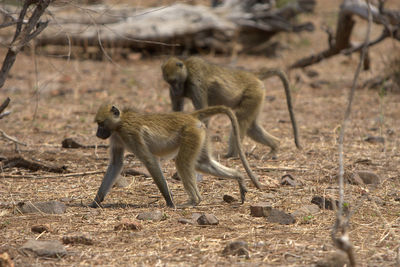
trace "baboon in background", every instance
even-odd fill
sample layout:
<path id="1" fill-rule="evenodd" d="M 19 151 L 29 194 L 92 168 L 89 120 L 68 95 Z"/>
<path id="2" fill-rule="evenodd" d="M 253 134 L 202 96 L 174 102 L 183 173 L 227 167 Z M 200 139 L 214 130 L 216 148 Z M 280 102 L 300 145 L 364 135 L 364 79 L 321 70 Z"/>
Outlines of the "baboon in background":
<path id="1" fill-rule="evenodd" d="M 260 79 L 264 79 L 276 75 L 281 79 L 284 85 L 287 101 L 289 113 L 290 113 L 296 146 L 300 148 L 297 125 L 293 111 L 290 90 L 288 80 L 286 76 L 282 71 L 276 70 L 263 70 L 257 75 L 247 71 L 223 67 L 209 63 L 198 57 L 190 57 L 185 60 L 181 60 L 175 57 L 170 57 L 162 66 L 163 79 L 170 85 L 170 95 L 173 111 L 182 111 L 185 97 L 191 99 L 195 109 L 201 109 L 210 106 L 221 105 L 229 107 L 233 109 L 236 115 L 239 125 L 241 142 L 246 134 L 255 141 L 268 146 L 271 148 L 270 155 L 275 158 L 279 145 L 279 139 L 269 133 L 260 125 L 259 118 L 265 97 L 265 91 L 264 86 Z M 231 130 L 229 142 L 229 149 L 226 157 L 238 156 L 238 151 L 234 141 L 234 137 Z"/>
<path id="2" fill-rule="evenodd" d="M 96 113 L 95 121 L 98 125 L 96 136 L 103 139 L 110 138 L 110 160 L 108 168 L 93 202 L 90 207 L 98 207 L 111 188 L 122 169 L 125 148 L 130 151 L 145 165 L 166 201 L 167 206 L 174 207 L 173 199 L 160 167 L 159 157 L 174 157 L 176 167 L 185 189 L 189 196 L 189 205 L 197 205 L 201 200 L 196 181 L 196 171 L 227 178 L 238 180 L 242 203 L 244 202 L 247 189 L 245 185 L 243 176 L 240 172 L 222 165 L 213 159 L 205 125 L 200 121 L 216 114 L 225 114 L 231 119 L 233 134 L 242 162 L 247 173 L 258 189 L 262 186 L 252 172 L 241 148 L 239 137 L 238 123 L 233 111 L 229 108 L 222 106 L 209 107 L 189 114 L 180 113 L 154 114 L 143 114 L 130 110 L 120 111 L 116 106 L 109 104 L 103 104 Z"/>

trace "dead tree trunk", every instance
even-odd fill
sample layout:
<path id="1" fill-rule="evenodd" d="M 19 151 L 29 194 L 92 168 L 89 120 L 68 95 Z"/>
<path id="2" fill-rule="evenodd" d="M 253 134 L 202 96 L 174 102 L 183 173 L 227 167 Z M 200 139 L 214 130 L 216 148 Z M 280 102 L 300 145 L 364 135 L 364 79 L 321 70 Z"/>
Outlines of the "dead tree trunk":
<path id="1" fill-rule="evenodd" d="M 296 32 L 306 30 L 314 30 L 311 23 L 298 24 L 292 20 L 298 14 L 312 11 L 315 5 L 315 0 L 297 0 L 281 8 L 276 8 L 272 0 L 256 1 L 234 1 L 227 1 L 222 5 L 214 8 L 210 7 L 179 4 L 163 7 L 139 10 L 135 8 L 120 7 L 94 6 L 87 9 L 80 9 L 78 13 L 71 13 L 72 5 L 52 10 L 54 20 L 50 22 L 49 26 L 37 39 L 37 46 L 53 45 L 62 46 L 74 45 L 83 47 L 95 46 L 101 49 L 105 47 L 123 47 L 140 51 L 145 50 L 164 53 L 170 51 L 194 50 L 201 51 L 205 49 L 225 53 L 231 51 L 236 42 L 240 43 L 243 50 L 266 41 L 275 34 L 282 31 Z"/>
<path id="2" fill-rule="evenodd" d="M 353 28 L 355 23 L 352 17 L 356 15 L 368 21 L 368 6 L 363 0 L 344 0 L 340 8 L 339 16 L 337 24 L 337 28 L 335 37 L 328 31 L 329 48 L 315 55 L 312 55 L 299 60 L 290 66 L 291 69 L 296 68 L 302 68 L 314 64 L 338 54 L 342 53 L 345 54 L 349 54 L 361 50 L 364 44 L 355 46 L 351 44 L 350 39 Z M 371 6 L 371 12 L 374 23 L 380 24 L 384 26 L 381 36 L 367 44 L 368 47 L 376 44 L 388 37 L 391 37 L 400 40 L 400 11 L 393 11 L 384 9 L 383 5 L 384 1 L 381 1 L 380 7 Z M 366 55 L 366 59 L 368 59 L 368 55 Z"/>

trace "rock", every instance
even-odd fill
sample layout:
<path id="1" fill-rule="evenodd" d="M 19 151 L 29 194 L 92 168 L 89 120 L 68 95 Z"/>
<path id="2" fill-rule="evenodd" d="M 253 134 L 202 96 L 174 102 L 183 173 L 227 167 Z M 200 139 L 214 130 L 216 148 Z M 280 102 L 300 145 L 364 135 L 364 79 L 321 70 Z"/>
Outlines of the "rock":
<path id="1" fill-rule="evenodd" d="M 130 185 L 129 184 L 129 183 L 125 176 L 119 175 L 114 185 L 113 186 L 113 187 L 120 188 L 124 188 Z"/>
<path id="2" fill-rule="evenodd" d="M 23 213 L 40 213 L 40 212 L 48 214 L 61 214 L 65 213 L 66 209 L 66 205 L 64 203 L 57 201 L 48 201 L 46 202 L 38 202 L 34 203 L 28 202 L 21 202 L 17 204 L 18 209 Z"/>
<path id="3" fill-rule="evenodd" d="M 31 227 L 31 231 L 35 233 L 40 233 L 38 234 L 45 232 L 50 232 L 50 226 L 48 225 L 35 225 Z"/>
<path id="4" fill-rule="evenodd" d="M 364 138 L 364 141 L 371 143 L 377 144 L 375 143 L 380 143 L 384 144 L 385 142 L 385 141 L 384 137 L 378 136 L 369 136 L 371 135 L 367 136 L 368 137 Z"/>
<path id="5" fill-rule="evenodd" d="M 381 181 L 380 177 L 376 174 L 372 172 L 368 171 L 358 171 L 354 173 L 353 176 L 352 180 L 359 181 L 361 180 L 363 184 L 380 184 Z"/>
<path id="6" fill-rule="evenodd" d="M 364 182 L 363 181 L 357 173 L 353 173 L 355 174 L 345 177 L 347 180 L 349 184 L 358 185 L 364 185 Z"/>
<path id="7" fill-rule="evenodd" d="M 228 203 L 232 203 L 237 201 L 236 198 L 233 197 L 229 195 L 225 194 L 223 197 L 223 200 Z"/>
<path id="8" fill-rule="evenodd" d="M 69 203 L 73 201 L 73 198 L 69 197 L 62 197 L 64 198 L 60 198 L 59 200 L 64 203 Z"/>
<path id="9" fill-rule="evenodd" d="M 156 211 L 143 212 L 138 214 L 136 218 L 139 220 L 146 220 L 157 221 L 155 222 L 160 221 L 165 219 L 165 217 L 164 213 L 159 210 L 154 210 Z"/>
<path id="10" fill-rule="evenodd" d="M 315 204 L 309 204 L 311 205 L 306 205 L 302 206 L 297 210 L 290 214 L 295 218 L 298 219 L 304 218 L 304 217 L 317 214 L 320 210 L 319 206 Z"/>
<path id="11" fill-rule="evenodd" d="M 227 245 L 226 246 L 222 252 L 223 255 L 228 256 L 226 255 L 230 255 L 245 256 L 247 260 L 248 259 L 250 258 L 250 254 L 248 249 L 248 245 L 247 242 L 243 241 L 235 241 L 233 242 L 232 242 Z"/>
<path id="12" fill-rule="evenodd" d="M 129 219 L 122 219 L 120 223 L 115 226 L 114 229 L 115 231 L 126 230 L 140 230 L 142 229 L 142 225 L 138 222 L 127 220 Z"/>
<path id="13" fill-rule="evenodd" d="M 275 199 L 276 197 L 276 195 L 272 193 L 263 193 L 262 196 L 262 198 L 271 199 Z"/>
<path id="14" fill-rule="evenodd" d="M 320 261 L 316 263 L 315 267 L 336 267 L 351 266 L 349 261 L 347 255 L 343 253 L 335 252 L 337 253 L 334 253 L 326 259 Z"/>
<path id="15" fill-rule="evenodd" d="M 218 225 L 219 223 L 219 221 L 215 215 L 211 214 L 203 214 L 197 219 L 197 223 L 200 225 Z"/>
<path id="16" fill-rule="evenodd" d="M 268 221 L 274 223 L 278 223 L 284 225 L 292 224 L 295 223 L 295 218 L 291 215 L 279 210 L 275 209 L 271 209 L 271 210 L 268 215 L 269 216 L 266 216 Z"/>
<path id="17" fill-rule="evenodd" d="M 175 181 L 180 181 L 181 180 L 177 172 L 176 172 L 172 175 L 172 179 L 177 180 Z"/>
<path id="18" fill-rule="evenodd" d="M 82 148 L 86 146 L 80 144 L 73 139 L 71 138 L 65 138 L 62 142 L 62 148 Z"/>
<path id="19" fill-rule="evenodd" d="M 318 72 L 314 70 L 309 69 L 304 71 L 306 75 L 310 78 L 313 78 L 319 76 L 319 73 Z"/>
<path id="20" fill-rule="evenodd" d="M 65 248 L 61 242 L 57 240 L 42 241 L 38 240 L 28 240 L 21 248 L 20 250 L 25 253 L 29 255 L 30 254 L 41 257 L 52 257 L 56 258 L 64 256 L 68 253 L 67 252 Z"/>
<path id="21" fill-rule="evenodd" d="M 337 207 L 339 202 L 338 201 L 332 202 L 334 201 L 330 198 L 326 198 L 318 196 L 314 196 L 311 201 L 311 203 L 318 205 L 320 209 L 327 209 L 332 210 Z"/>
<path id="22" fill-rule="evenodd" d="M 295 179 L 289 174 L 287 174 L 281 177 L 281 181 L 280 184 L 283 185 L 289 185 L 295 187 L 301 184 L 299 184 L 299 183 L 295 181 Z"/>
<path id="23" fill-rule="evenodd" d="M 184 224 L 194 224 L 194 221 L 190 219 L 181 218 L 177 220 L 179 221 L 177 222 Z"/>
<path id="24" fill-rule="evenodd" d="M 0 267 L 14 267 L 14 264 L 11 258 L 7 252 L 3 252 L 5 253 L 0 254 Z"/>
<path id="25" fill-rule="evenodd" d="M 250 206 L 250 210 L 251 216 L 256 217 L 263 217 L 268 216 L 268 215 L 272 208 L 270 203 L 266 202 L 260 202 L 258 203 Z"/>
<path id="26" fill-rule="evenodd" d="M 203 214 L 199 213 L 193 213 L 192 216 L 192 220 L 197 222 L 197 219 Z"/>
<path id="27" fill-rule="evenodd" d="M 64 236 L 62 239 L 63 244 L 80 244 L 89 245 L 93 245 L 93 243 L 94 243 L 92 239 L 83 235 L 78 235 L 76 236 Z"/>

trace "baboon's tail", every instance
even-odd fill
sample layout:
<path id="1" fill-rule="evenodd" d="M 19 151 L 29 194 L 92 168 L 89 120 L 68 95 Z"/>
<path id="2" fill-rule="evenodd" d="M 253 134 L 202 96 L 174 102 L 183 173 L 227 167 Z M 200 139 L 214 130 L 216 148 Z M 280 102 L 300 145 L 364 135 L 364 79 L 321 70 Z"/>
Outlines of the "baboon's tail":
<path id="1" fill-rule="evenodd" d="M 294 110 L 293 112 L 292 100 L 289 83 L 288 79 L 285 73 L 282 71 L 278 69 L 266 69 L 262 68 L 257 74 L 258 78 L 262 80 L 266 79 L 273 76 L 278 76 L 281 80 L 283 84 L 285 91 L 288 108 L 292 124 L 294 136 L 295 143 L 297 148 L 301 149 L 300 141 L 299 140 L 297 124 L 295 117 Z"/>
<path id="2" fill-rule="evenodd" d="M 236 116 L 233 111 L 229 108 L 224 106 L 213 106 L 195 111 L 190 114 L 200 120 L 203 120 L 217 114 L 224 114 L 228 116 L 231 122 L 233 130 L 235 137 L 235 141 L 238 148 L 240 158 L 248 176 L 249 176 L 255 186 L 259 189 L 261 189 L 261 185 L 257 177 L 253 173 L 250 168 L 249 164 L 245 155 L 242 148 L 240 141 L 240 135 L 238 122 Z"/>

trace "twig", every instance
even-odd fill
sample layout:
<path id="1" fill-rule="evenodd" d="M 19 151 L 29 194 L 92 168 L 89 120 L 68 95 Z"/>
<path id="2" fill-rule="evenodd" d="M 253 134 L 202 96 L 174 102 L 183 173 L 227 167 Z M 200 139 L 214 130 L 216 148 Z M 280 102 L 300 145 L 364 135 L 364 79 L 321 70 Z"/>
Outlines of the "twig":
<path id="1" fill-rule="evenodd" d="M 340 129 L 339 140 L 339 148 L 338 146 L 339 154 L 339 205 L 336 220 L 331 234 L 333 242 L 335 246 L 346 253 L 349 259 L 350 266 L 355 266 L 356 264 L 354 255 L 353 251 L 353 247 L 349 239 L 348 233 L 349 229 L 349 214 L 345 217 L 343 213 L 344 189 L 344 178 L 343 149 L 343 142 L 345 129 L 350 117 L 352 104 L 354 96 L 356 86 L 361 67 L 364 61 L 365 56 L 367 52 L 372 21 L 372 16 L 370 4 L 369 0 L 367 0 L 368 12 L 368 26 L 364 44 L 363 48 L 361 52 L 360 60 L 355 73 L 351 89 L 349 93 L 348 100 L 348 104 L 345 112 L 343 121 Z M 337 237 L 338 233 L 340 236 Z"/>
<path id="2" fill-rule="evenodd" d="M 10 102 L 10 98 L 8 96 L 5 101 L 0 105 L 0 114 L 4 111 L 5 107 L 6 109 L 7 107 L 8 106 Z"/>
<path id="3" fill-rule="evenodd" d="M 0 133 L 2 137 L 11 141 L 15 143 L 15 144 L 24 145 L 22 146 L 27 146 L 27 144 L 22 142 L 21 142 L 14 137 L 12 137 L 8 135 L 2 130 L 0 128 Z"/>
<path id="4" fill-rule="evenodd" d="M 29 175 L 8 175 L 6 174 L 2 175 L 2 178 L 7 178 L 24 179 L 28 178 L 33 179 L 40 179 L 59 178 L 74 177 L 78 176 L 82 176 L 98 174 L 103 174 L 107 171 L 104 170 L 100 171 L 91 171 L 74 173 L 70 173 L 58 175 L 47 175 L 43 176 Z M 129 175 L 142 175 L 146 177 L 150 177 L 145 173 L 143 173 L 139 171 L 133 170 L 128 169 L 128 170 L 122 172 Z"/>
<path id="5" fill-rule="evenodd" d="M 88 175 L 105 173 L 105 171 L 89 171 L 87 172 L 71 173 L 59 175 L 48 175 L 44 176 L 28 175 L 9 175 L 5 174 L 1 176 L 4 178 L 12 178 L 23 179 L 27 178 L 38 179 L 59 178 L 72 177 L 79 176 L 83 176 Z"/>
<path id="6" fill-rule="evenodd" d="M 257 166 L 257 169 L 265 171 L 295 171 L 304 172 L 309 170 L 305 168 L 288 167 L 261 167 Z"/>

